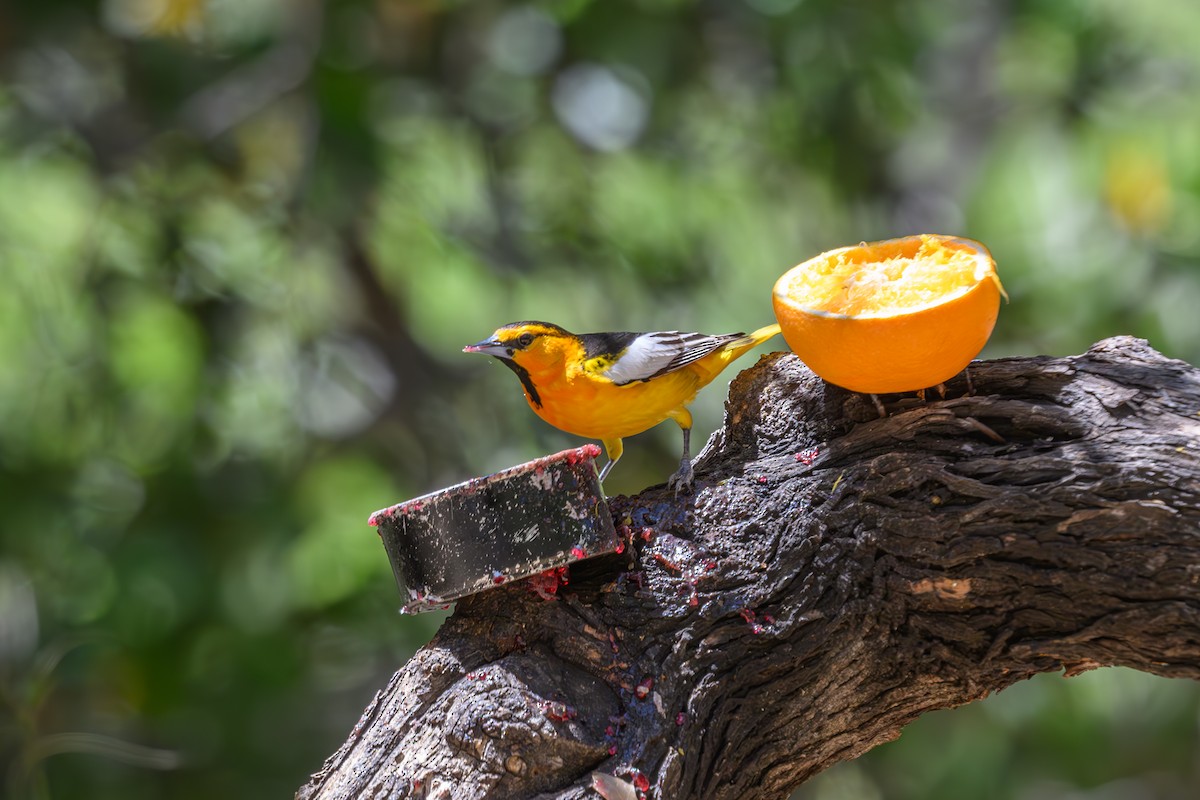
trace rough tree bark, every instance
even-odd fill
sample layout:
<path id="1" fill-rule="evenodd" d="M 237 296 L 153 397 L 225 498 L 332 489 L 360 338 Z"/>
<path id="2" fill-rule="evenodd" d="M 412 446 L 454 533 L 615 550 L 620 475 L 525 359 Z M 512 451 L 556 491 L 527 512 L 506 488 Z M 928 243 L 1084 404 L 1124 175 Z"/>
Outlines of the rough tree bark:
<path id="1" fill-rule="evenodd" d="M 298 793 L 301 798 L 593 798 L 592 771 L 610 774 L 608 797 L 780 799 L 817 772 L 898 736 L 902 727 L 924 712 L 965 704 L 1041 672 L 1120 665 L 1170 677 L 1200 678 L 1200 369 L 1163 357 L 1139 340 L 1117 337 L 1075 357 L 1006 359 L 973 364 L 974 395 L 956 378 L 945 401 L 893 395 L 881 420 L 867 399 L 822 383 L 788 353 L 767 355 L 733 381 L 725 423 L 698 460 L 696 495 L 677 499 L 660 487 L 610 502 L 615 522 L 630 535 L 626 553 L 578 564 L 561 599 L 547 603 L 517 584 L 466 599 L 434 638 L 378 693 L 342 747 Z"/>

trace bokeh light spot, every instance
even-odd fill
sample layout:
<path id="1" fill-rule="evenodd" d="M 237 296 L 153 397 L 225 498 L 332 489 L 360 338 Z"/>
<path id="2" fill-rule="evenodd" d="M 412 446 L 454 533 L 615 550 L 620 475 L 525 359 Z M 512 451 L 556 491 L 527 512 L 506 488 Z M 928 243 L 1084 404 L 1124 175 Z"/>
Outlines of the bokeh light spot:
<path id="1" fill-rule="evenodd" d="M 649 102 L 629 83 L 608 67 L 592 64 L 582 64 L 571 67 L 558 77 L 553 90 L 553 105 L 560 121 L 580 141 L 600 151 L 617 151 L 628 147 L 635 142 L 644 130 L 649 114 Z"/>

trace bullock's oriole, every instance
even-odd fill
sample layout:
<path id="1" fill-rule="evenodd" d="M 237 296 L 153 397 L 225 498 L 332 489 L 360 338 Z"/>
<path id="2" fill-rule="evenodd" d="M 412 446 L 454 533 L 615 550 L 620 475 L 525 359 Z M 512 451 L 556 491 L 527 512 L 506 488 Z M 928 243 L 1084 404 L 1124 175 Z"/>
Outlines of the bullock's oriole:
<path id="1" fill-rule="evenodd" d="M 622 438 L 642 432 L 668 418 L 679 424 L 683 434 L 683 450 L 679 470 L 672 475 L 667 484 L 677 491 L 690 489 L 694 477 L 689 453 L 692 416 L 685 405 L 737 357 L 779 332 L 779 325 L 771 325 L 749 333 L 713 335 L 672 331 L 643 333 L 621 332 L 574 334 L 548 322 L 528 321 L 507 324 L 482 341 L 464 348 L 464 352 L 493 355 L 518 376 L 530 407 L 546 422 L 569 433 L 602 440 L 610 460 L 599 475 L 602 481 L 623 454 Z"/>

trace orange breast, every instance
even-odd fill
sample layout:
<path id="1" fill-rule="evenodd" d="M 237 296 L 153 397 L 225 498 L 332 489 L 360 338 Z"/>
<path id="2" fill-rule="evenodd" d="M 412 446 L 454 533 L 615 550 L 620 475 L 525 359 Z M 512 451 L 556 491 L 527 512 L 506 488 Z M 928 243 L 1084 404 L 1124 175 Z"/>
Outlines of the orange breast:
<path id="1" fill-rule="evenodd" d="M 667 418 L 668 413 L 691 401 L 704 383 L 696 371 L 687 368 L 649 380 L 618 386 L 608 381 L 576 371 L 532 375 L 542 403 L 540 407 L 529 401 L 533 410 L 548 423 L 567 432 L 589 438 L 609 438 L 630 436 L 648 429 Z"/>

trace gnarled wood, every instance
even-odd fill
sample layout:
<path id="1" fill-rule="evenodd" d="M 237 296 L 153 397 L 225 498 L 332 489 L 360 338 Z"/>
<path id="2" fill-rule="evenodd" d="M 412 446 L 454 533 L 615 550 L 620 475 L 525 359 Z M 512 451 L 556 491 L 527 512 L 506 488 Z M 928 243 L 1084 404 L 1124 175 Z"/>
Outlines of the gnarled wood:
<path id="1" fill-rule="evenodd" d="M 1118 337 L 1075 357 L 1005 359 L 972 365 L 973 396 L 957 378 L 944 401 L 892 396 L 887 419 L 878 419 L 868 400 L 822 383 L 789 354 L 772 354 L 734 380 L 725 423 L 698 460 L 696 495 L 677 499 L 660 487 L 609 504 L 631 542 L 625 555 L 578 564 L 560 601 L 545 602 L 519 584 L 464 600 L 442 629 L 378 694 L 345 744 L 299 792 L 301 798 L 593 798 L 591 771 L 613 774 L 657 798 L 783 798 L 808 776 L 896 737 L 903 726 L 926 711 L 961 705 L 1041 672 L 1120 665 L 1172 677 L 1200 678 L 1200 370 L 1163 357 L 1141 341 Z"/>

